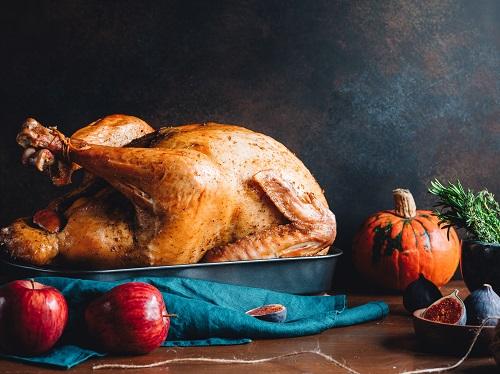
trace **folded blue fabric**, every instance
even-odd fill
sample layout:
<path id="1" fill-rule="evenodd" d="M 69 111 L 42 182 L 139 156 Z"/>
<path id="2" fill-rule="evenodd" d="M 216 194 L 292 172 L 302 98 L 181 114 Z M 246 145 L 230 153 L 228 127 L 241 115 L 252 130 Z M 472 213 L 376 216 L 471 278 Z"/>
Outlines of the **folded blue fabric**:
<path id="1" fill-rule="evenodd" d="M 242 344 L 249 343 L 253 339 L 294 337 L 315 334 L 332 327 L 352 325 L 385 317 L 389 311 L 387 304 L 383 302 L 372 302 L 352 308 L 347 308 L 345 295 L 329 296 L 300 296 L 261 289 L 223 284 L 200 280 L 181 278 L 137 278 L 114 282 L 106 282 L 55 277 L 42 277 L 35 280 L 41 283 L 55 287 L 63 293 L 68 303 L 70 316 L 65 333 L 56 347 L 46 354 L 34 357 L 29 357 L 0 354 L 1 356 L 26 362 L 68 369 L 92 357 L 105 356 L 104 352 L 95 351 L 90 340 L 86 338 L 83 313 L 87 304 L 96 297 L 119 284 L 131 281 L 139 281 L 149 283 L 155 286 L 162 292 L 169 313 L 176 314 L 177 318 L 172 318 L 168 337 L 162 346 L 197 346 Z M 275 303 L 286 305 L 288 314 L 287 323 L 265 322 L 247 315 L 243 312 L 256 307 Z"/>

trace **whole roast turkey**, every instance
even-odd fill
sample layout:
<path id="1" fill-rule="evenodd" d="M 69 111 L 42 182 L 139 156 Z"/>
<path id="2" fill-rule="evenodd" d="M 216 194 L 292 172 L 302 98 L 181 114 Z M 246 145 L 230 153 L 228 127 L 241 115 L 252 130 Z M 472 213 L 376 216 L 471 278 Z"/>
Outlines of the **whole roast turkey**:
<path id="1" fill-rule="evenodd" d="M 55 185 L 69 184 L 74 171 L 82 167 L 86 172 L 80 187 L 53 201 L 31 217 L 18 219 L 0 231 L 0 244 L 12 258 L 38 265 L 58 263 L 95 268 L 181 264 L 317 255 L 326 254 L 336 235 L 336 218 L 329 209 L 321 188 L 303 163 L 281 144 L 270 137 L 236 126 L 208 123 L 154 129 L 138 118 L 124 115 L 110 115 L 79 130 L 68 138 L 53 127 L 45 127 L 32 118 L 26 119 L 16 141 L 25 149 L 21 161 L 47 174 Z"/>

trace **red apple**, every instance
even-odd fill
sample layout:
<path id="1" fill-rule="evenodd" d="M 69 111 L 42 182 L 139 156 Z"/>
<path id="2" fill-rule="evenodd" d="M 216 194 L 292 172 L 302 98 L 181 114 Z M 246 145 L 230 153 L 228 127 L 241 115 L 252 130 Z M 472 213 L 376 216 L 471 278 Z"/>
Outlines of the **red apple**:
<path id="1" fill-rule="evenodd" d="M 170 324 L 170 320 L 161 292 L 155 287 L 146 283 L 136 282 L 130 282 L 115 287 L 90 303 L 85 312 L 85 319 L 89 333 L 96 340 L 96 344 L 106 352 L 125 354 L 145 354 L 159 347 L 166 338 Z"/>
<path id="2" fill-rule="evenodd" d="M 0 349 L 6 352 L 21 355 L 36 355 L 46 352 L 52 348 L 61 336 L 68 320 L 68 308 L 64 296 L 56 289 L 31 280 L 18 280 L 9 283 L 0 288 Z"/>

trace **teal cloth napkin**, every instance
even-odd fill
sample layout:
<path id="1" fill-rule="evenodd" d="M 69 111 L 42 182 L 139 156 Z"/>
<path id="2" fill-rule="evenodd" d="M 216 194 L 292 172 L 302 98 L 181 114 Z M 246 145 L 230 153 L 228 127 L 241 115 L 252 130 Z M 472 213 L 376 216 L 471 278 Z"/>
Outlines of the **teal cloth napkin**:
<path id="1" fill-rule="evenodd" d="M 346 326 L 378 319 L 385 317 L 390 310 L 385 302 L 372 302 L 352 308 L 347 308 L 345 295 L 329 296 L 301 296 L 261 289 L 224 284 L 200 280 L 181 278 L 137 278 L 113 282 L 107 282 L 56 277 L 40 277 L 35 281 L 58 288 L 64 295 L 68 303 L 70 316 L 66 330 L 58 345 L 45 355 L 29 357 L 0 354 L 3 357 L 15 359 L 20 361 L 68 369 L 92 357 L 104 356 L 105 352 L 98 352 L 93 349 L 91 340 L 86 337 L 83 316 L 86 305 L 93 299 L 117 285 L 130 281 L 139 281 L 149 283 L 155 286 L 162 292 L 169 313 L 176 314 L 177 318 L 171 318 L 171 324 L 168 336 L 162 346 L 198 346 L 244 344 L 249 342 L 253 339 L 294 337 L 315 334 L 333 327 Z M 246 315 L 245 311 L 262 305 L 276 303 L 285 305 L 287 309 L 287 323 L 265 322 Z"/>

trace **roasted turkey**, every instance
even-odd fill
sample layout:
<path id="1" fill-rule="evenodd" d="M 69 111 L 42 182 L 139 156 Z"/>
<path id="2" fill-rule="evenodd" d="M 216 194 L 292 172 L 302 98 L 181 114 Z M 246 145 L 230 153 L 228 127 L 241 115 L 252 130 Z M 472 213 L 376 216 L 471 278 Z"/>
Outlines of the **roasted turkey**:
<path id="1" fill-rule="evenodd" d="M 195 263 L 201 261 L 213 262 L 317 255 L 326 254 L 336 235 L 335 215 L 329 209 L 322 190 L 304 164 L 284 146 L 272 138 L 241 127 L 212 123 L 167 127 L 155 130 L 139 118 L 123 115 L 110 115 L 87 126 L 67 138 L 54 127 L 45 127 L 32 118 L 26 120 L 16 140 L 24 149 L 22 161 L 49 175 L 55 185 L 69 184 L 74 171 L 82 167 L 86 174 L 80 187 L 54 201 L 31 217 L 18 219 L 0 231 L 0 244 L 12 258 L 38 265 L 61 263 L 77 267 L 108 268 Z"/>

